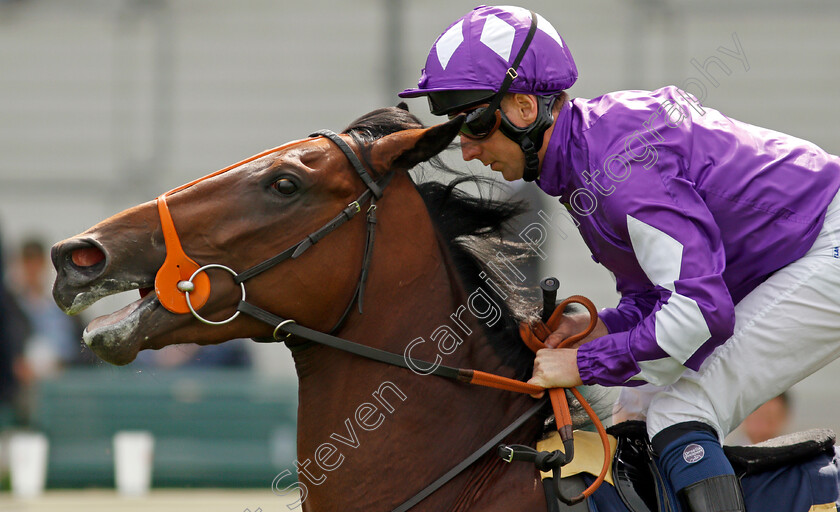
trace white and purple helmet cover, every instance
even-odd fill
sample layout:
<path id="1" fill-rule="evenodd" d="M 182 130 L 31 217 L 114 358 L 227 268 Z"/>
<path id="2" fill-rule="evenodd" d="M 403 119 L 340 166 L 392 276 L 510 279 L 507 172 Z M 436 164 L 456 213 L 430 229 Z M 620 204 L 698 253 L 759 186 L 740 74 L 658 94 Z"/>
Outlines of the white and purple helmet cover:
<path id="1" fill-rule="evenodd" d="M 417 88 L 404 90 L 399 97 L 416 97 L 426 95 L 430 92 L 473 90 L 498 91 L 511 64 L 525 40 L 531 24 L 531 12 L 523 8 L 511 6 L 479 6 L 449 26 L 435 42 L 430 51 Z M 537 13 L 537 31 L 516 71 L 518 75 L 507 92 L 540 95 L 553 95 L 569 88 L 577 79 L 577 69 L 568 47 L 553 26 L 544 18 Z"/>

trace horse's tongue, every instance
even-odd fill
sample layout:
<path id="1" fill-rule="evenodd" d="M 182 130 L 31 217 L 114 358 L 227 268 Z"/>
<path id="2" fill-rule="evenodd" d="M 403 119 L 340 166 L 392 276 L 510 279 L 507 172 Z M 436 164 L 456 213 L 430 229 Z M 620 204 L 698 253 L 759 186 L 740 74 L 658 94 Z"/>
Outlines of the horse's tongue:
<path id="1" fill-rule="evenodd" d="M 112 330 L 117 329 L 121 332 L 128 332 L 136 325 L 136 320 L 133 322 L 128 321 L 131 316 L 137 312 L 137 310 L 147 301 L 136 301 L 111 314 L 98 317 L 91 321 L 85 330 L 88 333 L 92 333 L 98 330 L 110 328 Z"/>

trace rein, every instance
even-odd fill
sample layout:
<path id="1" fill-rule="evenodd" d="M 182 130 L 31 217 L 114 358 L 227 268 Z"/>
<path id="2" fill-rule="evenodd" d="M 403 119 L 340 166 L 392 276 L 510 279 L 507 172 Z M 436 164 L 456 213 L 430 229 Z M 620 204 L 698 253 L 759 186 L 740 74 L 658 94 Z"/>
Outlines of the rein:
<path id="1" fill-rule="evenodd" d="M 409 361 L 416 366 L 430 367 L 432 363 L 360 344 L 296 324 L 294 320 L 280 317 L 247 302 L 244 282 L 289 259 L 295 259 L 327 235 L 360 213 L 363 205 L 368 203 L 365 251 L 356 289 L 340 319 L 329 332 L 333 333 L 340 328 L 357 301 L 362 314 L 363 296 L 375 238 L 376 204 L 394 174 L 389 174 L 377 182 L 372 178 L 348 143 L 332 131 L 323 130 L 313 134 L 307 139 L 292 142 L 263 152 L 161 195 L 156 199 L 166 246 L 166 259 L 155 277 L 155 291 L 159 301 L 169 311 L 178 314 L 190 313 L 201 322 L 212 325 L 227 324 L 243 313 L 274 327 L 272 338 L 256 338 L 258 342 L 282 342 L 293 336 L 397 367 L 411 369 Z M 199 265 L 184 253 L 166 201 L 168 196 L 244 164 L 319 136 L 326 138 L 340 148 L 366 186 L 366 190 L 330 221 L 280 253 L 239 273 L 226 266 L 218 264 Z M 221 269 L 230 273 L 241 290 L 241 298 L 233 315 L 222 321 L 207 320 L 197 312 L 208 300 L 210 293 L 210 281 L 205 271 L 211 268 Z M 490 450 L 539 411 L 546 401 L 541 400 L 463 461 L 392 512 L 405 512 L 456 476 Z M 598 317 L 593 304 L 585 297 L 573 296 L 559 304 L 548 321 L 531 326 L 524 323 L 520 325 L 520 334 L 527 345 L 535 352 L 546 347 L 542 342 L 560 323 L 565 306 L 572 302 L 583 304 L 591 315 L 590 325 L 585 331 L 564 341 L 559 347 L 568 346 L 585 337 L 593 330 Z M 476 370 L 438 365 L 430 374 L 466 383 L 532 395 L 544 392 L 544 388 L 516 380 Z M 556 470 L 571 461 L 574 455 L 573 448 L 571 417 L 564 388 L 548 389 L 565 452 L 552 452 Z M 604 429 L 595 413 L 577 389 L 571 387 L 571 392 L 579 401 L 598 429 L 605 447 L 605 459 L 601 474 L 591 487 L 578 496 L 568 499 L 558 494 L 561 500 L 569 504 L 577 503 L 592 494 L 604 478 L 608 464 L 609 445 Z M 521 446 L 503 447 L 511 453 L 504 460 L 533 460 L 528 453 L 523 455 Z M 559 471 L 555 471 L 556 486 L 559 493 Z"/>

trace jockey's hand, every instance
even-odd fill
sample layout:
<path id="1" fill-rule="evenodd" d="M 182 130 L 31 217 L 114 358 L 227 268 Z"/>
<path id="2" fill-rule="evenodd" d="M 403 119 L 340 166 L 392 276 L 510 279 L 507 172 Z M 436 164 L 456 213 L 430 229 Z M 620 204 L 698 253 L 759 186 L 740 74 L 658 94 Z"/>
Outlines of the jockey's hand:
<path id="1" fill-rule="evenodd" d="M 537 352 L 534 364 L 533 375 L 528 384 L 549 388 L 560 387 L 574 387 L 582 384 L 577 365 L 577 349 L 562 348 L 542 349 Z M 544 392 L 532 396 L 536 398 L 542 397 Z"/>
<path id="2" fill-rule="evenodd" d="M 590 314 L 585 311 L 581 313 L 564 314 L 558 328 L 545 340 L 545 344 L 551 348 L 557 347 L 561 342 L 574 335 L 581 333 L 588 327 L 590 320 Z M 583 339 L 574 344 L 569 348 L 575 348 L 589 341 L 609 334 L 604 323 L 598 318 L 596 325 L 592 332 Z"/>

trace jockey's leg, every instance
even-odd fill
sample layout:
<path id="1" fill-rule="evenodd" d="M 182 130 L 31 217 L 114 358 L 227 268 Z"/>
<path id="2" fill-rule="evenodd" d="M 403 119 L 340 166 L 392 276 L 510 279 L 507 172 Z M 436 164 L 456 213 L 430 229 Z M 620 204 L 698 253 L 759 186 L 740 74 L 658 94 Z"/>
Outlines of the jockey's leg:
<path id="1" fill-rule="evenodd" d="M 619 395 L 613 407 L 613 415 L 612 419 L 613 423 L 631 420 L 646 421 L 647 415 L 647 411 L 654 396 L 665 389 L 667 386 L 656 386 L 646 382 L 644 385 L 633 387 L 624 387 L 620 389 Z"/>
<path id="2" fill-rule="evenodd" d="M 739 482 L 730 463 L 725 456 L 715 430 L 706 423 L 698 422 L 684 422 L 666 428 L 653 438 L 654 449 L 659 456 L 659 464 L 668 478 L 681 501 L 681 509 L 693 512 L 745 512 L 746 510 Z"/>
<path id="3" fill-rule="evenodd" d="M 711 354 L 697 372 L 686 370 L 677 382 L 654 395 L 647 410 L 648 431 L 656 450 L 669 460 L 665 470 L 677 490 L 690 486 L 694 478 L 705 479 L 733 473 L 731 467 L 723 456 L 720 441 L 756 408 L 840 356 L 840 209 L 840 201 L 836 197 L 828 209 L 825 223 L 818 238 L 806 255 L 775 273 L 735 306 L 736 323 L 733 336 Z M 691 443 L 703 447 L 704 456 L 698 459 L 699 449 L 689 450 Z M 701 471 L 696 465 L 705 466 Z"/>

